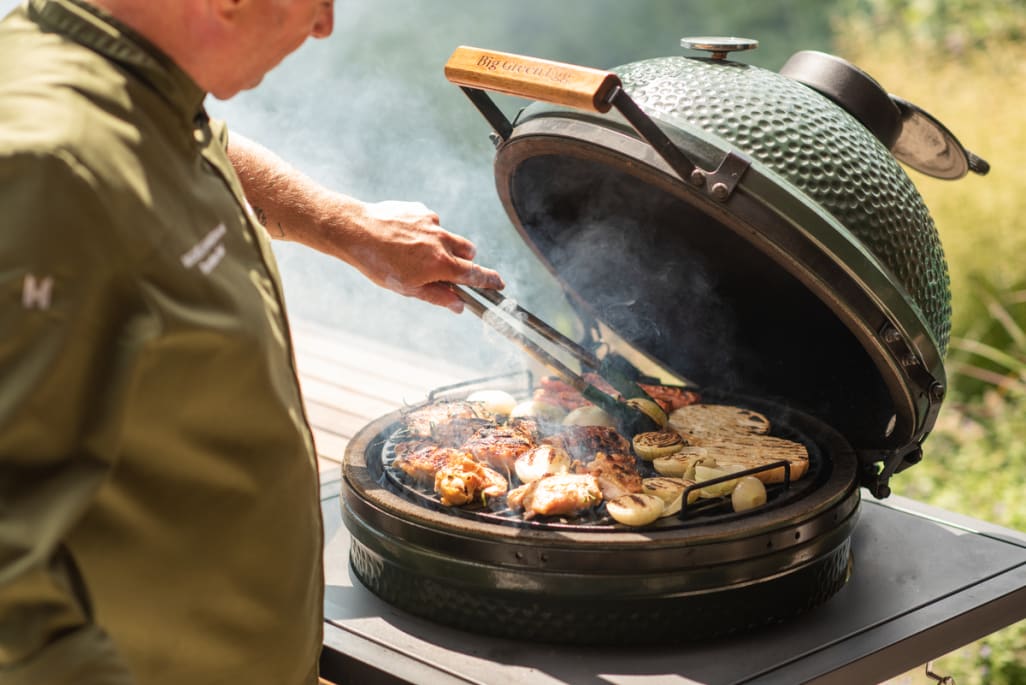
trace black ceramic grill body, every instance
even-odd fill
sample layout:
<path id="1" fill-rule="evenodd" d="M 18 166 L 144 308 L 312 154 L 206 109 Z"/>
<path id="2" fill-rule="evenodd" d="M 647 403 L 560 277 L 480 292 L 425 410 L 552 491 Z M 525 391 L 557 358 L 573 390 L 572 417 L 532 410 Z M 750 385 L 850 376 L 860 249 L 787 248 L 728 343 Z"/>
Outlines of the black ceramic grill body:
<path id="1" fill-rule="evenodd" d="M 947 269 L 937 231 L 922 198 L 893 156 L 860 121 L 819 92 L 774 72 L 724 59 L 669 57 L 634 63 L 615 69 L 627 93 L 698 168 L 713 172 L 731 155 L 751 161 L 734 190 L 725 198 L 682 178 L 615 112 L 600 115 L 537 102 L 519 113 L 511 134 L 497 148 L 495 171 L 498 192 L 512 222 L 543 264 L 563 283 L 574 304 L 655 361 L 700 385 L 774 399 L 815 415 L 840 431 L 868 463 L 890 460 L 892 471 L 907 454 L 915 455 L 935 420 L 946 386 L 942 358 L 949 339 L 951 308 Z"/>
<path id="2" fill-rule="evenodd" d="M 350 564 L 356 579 L 384 600 L 424 618 L 480 634 L 551 643 L 627 645 L 678 642 L 727 635 L 786 620 L 823 603 L 843 587 L 851 572 L 851 537 L 861 506 L 855 455 L 840 435 L 818 420 L 760 400 L 710 395 L 712 401 L 740 403 L 762 412 L 801 437 L 815 463 L 814 484 L 803 496 L 744 514 L 665 520 L 639 530 L 617 525 L 554 524 L 539 528 L 495 522 L 458 509 L 425 506 L 423 500 L 391 486 L 382 461 L 387 441 L 401 425 L 401 411 L 380 418 L 365 426 L 347 445 L 341 488 L 342 518 L 351 535 Z"/>

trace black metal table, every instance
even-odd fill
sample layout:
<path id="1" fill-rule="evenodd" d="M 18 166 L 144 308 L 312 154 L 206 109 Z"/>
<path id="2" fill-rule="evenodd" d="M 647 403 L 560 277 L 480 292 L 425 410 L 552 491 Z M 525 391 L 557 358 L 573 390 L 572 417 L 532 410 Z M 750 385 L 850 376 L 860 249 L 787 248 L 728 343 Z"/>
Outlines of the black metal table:
<path id="1" fill-rule="evenodd" d="M 854 573 L 848 584 L 825 605 L 792 621 L 739 637 L 671 647 L 607 649 L 556 646 L 499 639 L 453 630 L 408 614 L 385 603 L 350 578 L 348 563 L 349 533 L 340 522 L 338 469 L 322 476 L 322 504 L 325 526 L 325 630 L 323 663 L 324 675 L 341 683 L 398 683 L 528 685 L 657 685 L 752 683 L 875 683 L 904 672 L 1026 617 L 1026 535 L 897 497 L 879 503 L 864 495 L 861 519 L 853 535 Z"/>

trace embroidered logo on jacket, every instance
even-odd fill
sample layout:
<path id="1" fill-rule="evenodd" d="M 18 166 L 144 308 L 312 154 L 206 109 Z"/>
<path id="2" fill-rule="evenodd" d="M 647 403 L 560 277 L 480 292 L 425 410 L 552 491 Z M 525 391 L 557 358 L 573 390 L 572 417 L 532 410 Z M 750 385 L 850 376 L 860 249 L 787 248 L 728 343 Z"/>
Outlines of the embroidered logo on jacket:
<path id="1" fill-rule="evenodd" d="M 207 234 L 202 240 L 181 256 L 181 262 L 188 269 L 197 266 L 203 274 L 210 274 L 226 255 L 226 249 L 222 241 L 227 232 L 226 226 L 222 222 Z"/>
<path id="2" fill-rule="evenodd" d="M 42 278 L 38 278 L 33 274 L 30 273 L 25 275 L 23 283 L 22 298 L 23 307 L 27 310 L 35 308 L 44 311 L 50 309 L 54 280 L 52 277 L 48 276 Z"/>

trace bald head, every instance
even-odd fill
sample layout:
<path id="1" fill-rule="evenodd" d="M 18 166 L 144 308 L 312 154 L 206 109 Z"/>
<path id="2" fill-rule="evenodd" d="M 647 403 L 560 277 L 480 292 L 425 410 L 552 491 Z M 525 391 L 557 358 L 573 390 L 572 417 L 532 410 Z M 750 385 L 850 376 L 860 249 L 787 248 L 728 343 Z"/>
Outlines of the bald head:
<path id="1" fill-rule="evenodd" d="M 333 0 L 85 0 L 109 13 L 144 36 L 169 56 L 205 90 L 222 99 L 228 98 L 243 90 L 256 86 L 264 76 L 309 37 L 321 38 L 329 36 L 333 27 Z"/>

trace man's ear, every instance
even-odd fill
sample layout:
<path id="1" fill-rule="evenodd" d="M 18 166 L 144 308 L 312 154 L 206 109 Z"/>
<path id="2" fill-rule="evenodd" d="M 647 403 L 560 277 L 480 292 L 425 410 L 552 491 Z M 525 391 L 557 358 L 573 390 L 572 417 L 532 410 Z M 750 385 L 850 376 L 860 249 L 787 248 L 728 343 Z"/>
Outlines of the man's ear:
<path id="1" fill-rule="evenodd" d="M 207 0 L 212 15 L 222 20 L 233 21 L 252 4 L 252 0 Z"/>

